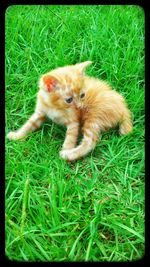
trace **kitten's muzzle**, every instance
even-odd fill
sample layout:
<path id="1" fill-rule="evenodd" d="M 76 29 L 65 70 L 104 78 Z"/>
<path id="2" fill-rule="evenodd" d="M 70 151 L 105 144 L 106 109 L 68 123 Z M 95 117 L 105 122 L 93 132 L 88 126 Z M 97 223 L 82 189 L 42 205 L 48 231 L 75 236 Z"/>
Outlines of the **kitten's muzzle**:
<path id="1" fill-rule="evenodd" d="M 78 108 L 82 108 L 83 107 L 83 103 L 78 101 L 79 102 L 74 102 L 76 107 Z"/>

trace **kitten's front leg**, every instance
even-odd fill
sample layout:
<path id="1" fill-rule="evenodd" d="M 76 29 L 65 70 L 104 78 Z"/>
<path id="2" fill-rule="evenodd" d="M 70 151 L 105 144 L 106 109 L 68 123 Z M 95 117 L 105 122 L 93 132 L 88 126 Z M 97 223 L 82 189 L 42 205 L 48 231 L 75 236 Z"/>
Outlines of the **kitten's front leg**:
<path id="1" fill-rule="evenodd" d="M 35 111 L 31 117 L 29 119 L 21 128 L 16 131 L 12 131 L 7 134 L 7 138 L 9 138 L 11 140 L 15 140 L 22 139 L 24 137 L 30 132 L 34 131 L 40 127 L 42 123 L 45 119 L 45 117 L 44 113 L 37 111 Z"/>
<path id="2" fill-rule="evenodd" d="M 63 150 L 60 155 L 64 159 L 71 161 L 79 159 L 79 158 L 84 156 L 92 150 L 95 146 L 98 139 L 98 135 L 100 130 L 98 125 L 97 123 L 93 123 L 91 124 L 87 123 L 84 125 L 83 134 L 83 139 L 80 145 L 79 145 L 75 148 L 68 150 Z"/>
<path id="3" fill-rule="evenodd" d="M 64 150 L 66 150 L 74 148 L 76 144 L 79 130 L 79 123 L 77 122 L 74 122 L 70 123 L 67 127 L 66 135 L 64 143 L 62 149 L 62 151 L 60 151 L 60 156 L 61 154 L 61 153 Z"/>

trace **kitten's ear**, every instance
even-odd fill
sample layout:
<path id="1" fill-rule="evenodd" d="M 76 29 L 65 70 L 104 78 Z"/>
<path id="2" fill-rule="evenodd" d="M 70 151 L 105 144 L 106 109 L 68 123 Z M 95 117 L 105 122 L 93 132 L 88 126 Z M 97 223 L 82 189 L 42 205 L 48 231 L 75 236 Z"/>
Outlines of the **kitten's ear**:
<path id="1" fill-rule="evenodd" d="M 44 75 L 43 78 L 42 78 L 45 89 L 49 90 L 48 91 L 48 92 L 52 92 L 56 87 L 57 82 L 56 78 L 55 78 L 52 76 L 48 75 Z"/>
<path id="2" fill-rule="evenodd" d="M 86 62 L 79 63 L 75 65 L 79 71 L 83 74 L 85 70 L 88 65 L 92 64 L 92 61 L 84 61 Z"/>

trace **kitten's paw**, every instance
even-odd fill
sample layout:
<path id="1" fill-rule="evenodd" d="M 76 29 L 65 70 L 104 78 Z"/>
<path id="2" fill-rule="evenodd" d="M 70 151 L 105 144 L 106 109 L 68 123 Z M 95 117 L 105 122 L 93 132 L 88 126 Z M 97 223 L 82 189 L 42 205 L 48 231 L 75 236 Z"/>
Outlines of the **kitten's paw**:
<path id="1" fill-rule="evenodd" d="M 14 131 L 12 131 L 8 133 L 6 137 L 10 140 L 17 140 L 22 138 L 22 135 L 21 137 L 17 131 L 12 132 Z"/>
<path id="2" fill-rule="evenodd" d="M 72 150 L 61 150 L 59 154 L 60 154 L 60 157 L 64 159 L 69 161 L 73 161 L 75 159 L 71 151 Z"/>
<path id="3" fill-rule="evenodd" d="M 60 157 L 64 159 L 67 159 L 67 150 L 61 150 L 59 153 Z"/>

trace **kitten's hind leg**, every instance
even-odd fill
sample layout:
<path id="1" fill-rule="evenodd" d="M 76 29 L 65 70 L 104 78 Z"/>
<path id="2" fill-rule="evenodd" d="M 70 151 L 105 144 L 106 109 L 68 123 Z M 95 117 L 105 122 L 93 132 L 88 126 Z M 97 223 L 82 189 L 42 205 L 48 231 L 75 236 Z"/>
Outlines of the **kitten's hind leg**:
<path id="1" fill-rule="evenodd" d="M 77 122 L 73 122 L 71 123 L 67 126 L 67 128 L 66 135 L 64 143 L 62 149 L 62 151 L 65 150 L 71 149 L 75 147 L 76 145 L 78 135 L 79 129 L 79 123 Z"/>
<path id="2" fill-rule="evenodd" d="M 7 138 L 9 138 L 11 140 L 15 140 L 22 139 L 24 137 L 30 132 L 34 131 L 40 127 L 42 123 L 45 119 L 45 115 L 41 112 L 37 111 L 36 110 L 34 114 L 33 112 L 33 114 L 29 119 L 21 128 L 16 131 L 12 131 L 7 134 Z"/>
<path id="3" fill-rule="evenodd" d="M 131 119 L 127 117 L 128 118 L 126 118 L 120 123 L 119 130 L 120 134 L 123 135 L 130 133 L 132 131 L 133 127 Z"/>
<path id="4" fill-rule="evenodd" d="M 77 146 L 77 147 L 70 150 L 64 150 L 60 152 L 60 155 L 62 158 L 70 161 L 75 160 L 86 155 L 88 153 L 94 148 L 98 139 L 99 131 L 100 131 L 100 127 L 95 123 L 87 123 L 84 125 L 83 132 L 83 139 L 80 145 Z"/>

